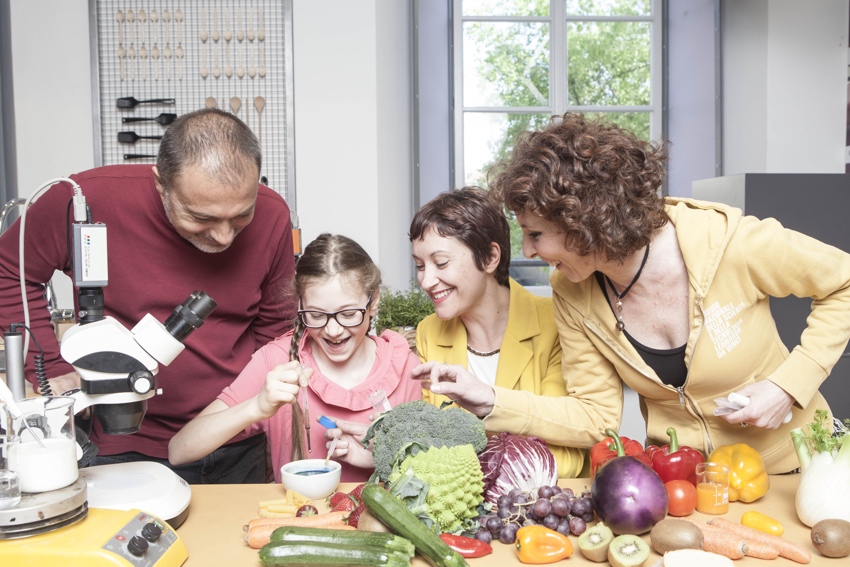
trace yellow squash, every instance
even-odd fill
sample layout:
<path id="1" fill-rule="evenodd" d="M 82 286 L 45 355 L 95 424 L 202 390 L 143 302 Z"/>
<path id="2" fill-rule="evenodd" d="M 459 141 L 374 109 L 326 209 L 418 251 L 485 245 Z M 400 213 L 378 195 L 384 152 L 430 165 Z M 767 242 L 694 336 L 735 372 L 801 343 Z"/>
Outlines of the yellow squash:
<path id="1" fill-rule="evenodd" d="M 756 511 L 749 511 L 744 513 L 741 520 L 741 524 L 781 538 L 784 533 L 784 526 L 777 520 L 761 513 Z"/>

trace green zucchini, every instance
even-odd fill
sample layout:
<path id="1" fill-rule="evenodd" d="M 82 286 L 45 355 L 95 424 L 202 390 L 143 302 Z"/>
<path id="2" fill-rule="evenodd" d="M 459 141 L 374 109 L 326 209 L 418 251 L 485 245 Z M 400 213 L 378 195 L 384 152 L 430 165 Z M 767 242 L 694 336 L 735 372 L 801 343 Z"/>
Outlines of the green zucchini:
<path id="1" fill-rule="evenodd" d="M 270 537 L 270 542 L 282 541 L 295 542 L 329 543 L 344 544 L 354 546 L 368 546 L 405 553 L 412 557 L 415 552 L 415 547 L 410 541 L 398 535 L 391 533 L 368 532 L 292 526 L 281 526 L 273 531 Z"/>
<path id="2" fill-rule="evenodd" d="M 262 565 L 267 566 L 312 567 L 316 566 L 331 567 L 356 566 L 385 567 L 410 567 L 411 558 L 409 554 L 368 546 L 356 546 L 344 544 L 276 541 L 266 544 L 259 551 L 259 559 Z"/>
<path id="3" fill-rule="evenodd" d="M 382 487 L 374 483 L 367 483 L 362 492 L 361 497 L 368 510 L 395 533 L 411 541 L 418 552 L 424 556 L 434 567 L 468 567 L 468 563 L 456 552 L 449 547 L 440 537 L 421 522 L 407 507 L 404 503 L 390 494 Z"/>

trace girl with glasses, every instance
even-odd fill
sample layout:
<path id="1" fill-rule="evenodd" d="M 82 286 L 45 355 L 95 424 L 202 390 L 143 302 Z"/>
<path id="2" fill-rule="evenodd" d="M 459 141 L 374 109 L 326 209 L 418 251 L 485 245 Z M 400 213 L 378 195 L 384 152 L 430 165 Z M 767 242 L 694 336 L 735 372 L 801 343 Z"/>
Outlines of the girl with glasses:
<path id="1" fill-rule="evenodd" d="M 169 442 L 169 460 L 176 464 L 192 461 L 204 456 L 244 429 L 252 434 L 263 430 L 268 437 L 275 480 L 280 483 L 280 467 L 293 460 L 325 457 L 324 427 L 311 427 L 310 417 L 316 419 L 323 415 L 335 421 L 342 420 L 368 425 L 373 408 L 369 395 L 382 389 L 392 406 L 422 397 L 420 383 L 410 379 L 411 370 L 420 362 L 403 336 L 388 329 L 378 337 L 368 334 L 377 309 L 381 284 L 380 270 L 361 246 L 346 236 L 323 234 L 307 246 L 297 264 L 291 295 L 299 304 L 294 330 L 276 339 L 259 350 L 234 382 Z M 343 462 L 341 482 L 367 481 L 373 470 Z"/>

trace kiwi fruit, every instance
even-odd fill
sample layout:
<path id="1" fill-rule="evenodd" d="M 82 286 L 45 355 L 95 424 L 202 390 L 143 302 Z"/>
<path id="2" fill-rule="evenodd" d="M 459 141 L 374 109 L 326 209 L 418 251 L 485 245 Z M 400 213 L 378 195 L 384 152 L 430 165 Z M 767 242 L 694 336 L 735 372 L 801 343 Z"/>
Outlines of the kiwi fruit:
<path id="1" fill-rule="evenodd" d="M 609 545 L 614 538 L 612 530 L 606 526 L 601 521 L 585 530 L 579 537 L 577 543 L 580 551 L 584 557 L 591 561 L 600 563 L 606 561 L 608 557 L 608 549 Z"/>
<path id="2" fill-rule="evenodd" d="M 650 556 L 650 546 L 640 536 L 629 534 L 624 534 L 618 536 L 613 539 L 608 548 L 608 560 L 612 567 L 639 567 L 643 565 Z"/>
<path id="3" fill-rule="evenodd" d="M 650 533 L 650 543 L 653 550 L 662 555 L 666 552 L 683 549 L 702 549 L 704 541 L 704 536 L 702 530 L 697 526 L 685 520 L 671 519 L 664 519 L 657 523 L 652 529 Z"/>
<path id="4" fill-rule="evenodd" d="M 811 533 L 811 540 L 814 546 L 819 553 L 827 557 L 834 558 L 842 558 L 850 555 L 850 522 L 842 519 L 827 519 L 816 523 L 812 528 Z"/>

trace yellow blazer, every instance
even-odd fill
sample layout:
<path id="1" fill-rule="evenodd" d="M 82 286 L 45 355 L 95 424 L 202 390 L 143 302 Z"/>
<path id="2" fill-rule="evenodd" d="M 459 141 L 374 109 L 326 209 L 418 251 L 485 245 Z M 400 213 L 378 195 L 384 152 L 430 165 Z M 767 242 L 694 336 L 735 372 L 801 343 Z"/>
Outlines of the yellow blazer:
<path id="1" fill-rule="evenodd" d="M 495 385 L 497 399 L 501 390 L 522 390 L 535 395 L 560 397 L 568 395 L 561 371 L 562 352 L 554 317 L 551 299 L 534 295 L 511 278 L 510 283 L 510 303 L 507 326 L 500 349 Z M 466 330 L 460 318 L 444 321 L 433 314 L 421 321 L 417 328 L 416 344 L 421 361 L 436 361 L 468 367 Z M 507 431 L 511 433 L 538 437 L 548 442 L 554 432 L 535 426 L 540 420 L 531 420 L 523 405 L 513 408 L 503 406 L 498 408 L 499 416 L 489 415 L 483 419 L 488 432 Z M 560 478 L 574 478 L 586 474 L 587 456 L 585 450 L 548 444 L 555 457 Z M 438 406 L 448 398 L 423 390 L 423 399 Z"/>

